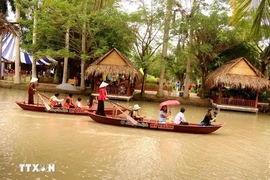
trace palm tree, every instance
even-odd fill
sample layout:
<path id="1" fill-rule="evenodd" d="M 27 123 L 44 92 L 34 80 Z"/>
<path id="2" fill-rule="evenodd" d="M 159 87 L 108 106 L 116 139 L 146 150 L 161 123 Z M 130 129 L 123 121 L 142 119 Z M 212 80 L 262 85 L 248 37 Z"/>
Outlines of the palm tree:
<path id="1" fill-rule="evenodd" d="M 233 11 L 232 20 L 231 18 L 231 23 L 236 24 L 244 18 L 250 11 L 254 9 L 255 11 L 254 19 L 252 23 L 251 33 L 253 37 L 257 38 L 260 34 L 261 33 L 259 33 L 262 28 L 262 26 L 266 25 L 269 26 L 270 24 L 270 17 L 269 4 L 269 0 L 240 0 L 234 1 L 236 0 L 231 0 L 231 4 Z M 268 31 L 269 31 L 268 28 L 264 28 Z"/>
<path id="2" fill-rule="evenodd" d="M 270 63 L 270 59 L 269 50 L 270 44 L 268 43 L 267 47 L 263 50 L 259 47 L 258 42 L 262 37 L 269 38 L 269 33 L 270 33 L 269 29 L 270 23 L 270 10 L 269 12 L 270 5 L 270 1 L 268 0 L 238 0 L 240 1 L 231 0 L 231 2 L 233 10 L 233 15 L 231 21 L 232 24 L 236 24 L 240 21 L 247 15 L 250 10 L 254 9 L 254 14 L 251 31 L 251 36 L 255 41 L 260 50 L 261 62 L 261 70 L 267 78 L 267 70 L 266 72 L 267 67 Z"/>

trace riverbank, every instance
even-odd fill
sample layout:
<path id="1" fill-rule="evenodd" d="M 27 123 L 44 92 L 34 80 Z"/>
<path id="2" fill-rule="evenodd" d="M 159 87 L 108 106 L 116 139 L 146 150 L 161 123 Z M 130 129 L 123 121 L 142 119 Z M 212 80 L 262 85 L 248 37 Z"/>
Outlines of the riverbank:
<path id="1" fill-rule="evenodd" d="M 198 97 L 195 93 L 191 93 L 190 97 L 189 98 L 185 98 L 176 96 L 168 96 L 166 90 L 165 93 L 166 96 L 163 98 L 158 98 L 155 96 L 156 92 L 154 91 L 146 91 L 144 95 L 142 97 L 139 93 L 139 91 L 135 91 L 132 100 L 140 101 L 144 101 L 161 102 L 167 100 L 173 99 L 178 100 L 181 104 L 186 105 L 201 106 L 206 107 L 211 105 L 208 99 L 202 99 Z M 36 89 L 41 92 L 54 92 L 65 93 L 68 91 L 58 89 L 56 88 L 57 84 L 45 83 L 38 83 Z M 28 83 L 14 84 L 13 81 L 1 80 L 0 81 L 0 87 L 3 88 L 11 89 L 28 90 Z M 91 92 L 91 91 L 88 87 L 85 91 L 81 91 L 78 86 L 78 91 L 76 92 L 72 92 L 73 94 L 80 95 L 84 95 L 88 96 Z"/>

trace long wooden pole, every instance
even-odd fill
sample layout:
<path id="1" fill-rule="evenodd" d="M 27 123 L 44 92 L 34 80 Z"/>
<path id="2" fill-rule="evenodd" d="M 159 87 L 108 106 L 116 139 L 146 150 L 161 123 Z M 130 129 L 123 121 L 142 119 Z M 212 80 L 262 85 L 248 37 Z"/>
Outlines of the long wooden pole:
<path id="1" fill-rule="evenodd" d="M 114 101 L 108 100 L 110 103 L 114 104 L 117 109 L 123 114 L 126 116 L 127 120 L 129 120 L 132 124 L 136 125 L 139 123 L 137 121 L 130 116 L 124 113 L 118 105 L 119 104 L 112 102 Z"/>

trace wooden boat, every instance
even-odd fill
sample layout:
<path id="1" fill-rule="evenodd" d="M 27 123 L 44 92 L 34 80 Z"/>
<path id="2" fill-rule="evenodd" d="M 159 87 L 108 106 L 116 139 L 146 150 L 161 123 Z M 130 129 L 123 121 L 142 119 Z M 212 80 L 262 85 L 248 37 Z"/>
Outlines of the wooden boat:
<path id="1" fill-rule="evenodd" d="M 42 112 L 57 113 L 65 114 L 82 115 L 87 115 L 87 112 L 94 112 L 98 109 L 95 107 L 85 109 L 77 108 L 71 108 L 67 109 L 61 108 L 55 108 L 57 107 L 52 108 L 49 110 L 46 109 L 44 104 L 29 104 L 23 101 L 16 101 L 16 102 L 22 109 L 32 111 Z M 122 112 L 118 111 L 115 111 L 115 108 L 105 108 L 105 114 L 111 115 L 116 112 L 119 114 Z M 122 111 L 124 111 L 127 109 L 122 108 Z"/>
<path id="2" fill-rule="evenodd" d="M 141 121 L 140 122 L 139 120 L 137 125 L 135 125 L 126 119 L 128 118 L 121 116 L 104 116 L 96 115 L 95 113 L 89 112 L 88 114 L 94 121 L 105 124 L 120 126 L 127 127 L 139 128 L 157 130 L 161 130 L 179 132 L 186 133 L 207 134 L 211 133 L 217 130 L 225 124 L 219 124 L 212 126 L 199 126 L 198 124 L 194 123 L 189 123 L 189 125 L 185 125 L 165 124 L 159 124 L 157 120 L 145 119 Z"/>

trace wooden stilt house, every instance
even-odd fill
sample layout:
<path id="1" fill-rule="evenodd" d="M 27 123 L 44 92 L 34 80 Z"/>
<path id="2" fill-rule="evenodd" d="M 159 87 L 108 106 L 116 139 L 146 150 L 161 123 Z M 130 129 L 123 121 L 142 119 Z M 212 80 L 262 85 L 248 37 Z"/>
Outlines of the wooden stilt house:
<path id="1" fill-rule="evenodd" d="M 109 96 L 113 97 L 117 97 L 122 96 L 131 97 L 134 91 L 135 83 L 141 82 L 143 76 L 141 73 L 129 59 L 119 51 L 115 48 L 111 50 L 103 56 L 93 63 L 89 65 L 89 66 L 86 70 L 86 74 L 89 78 L 93 80 L 93 86 L 94 86 L 93 90 L 94 94 L 99 92 L 99 85 L 103 80 L 109 84 L 106 89 Z"/>
<path id="2" fill-rule="evenodd" d="M 263 91 L 269 88 L 269 82 L 260 71 L 253 66 L 248 60 L 243 57 L 230 61 L 214 71 L 207 76 L 205 85 L 206 89 L 210 89 L 217 88 L 217 94 L 211 96 L 213 103 L 217 104 L 220 109 L 227 109 L 243 111 L 250 111 L 257 112 L 258 100 L 258 95 L 260 91 Z M 226 95 L 226 91 L 231 89 L 242 90 L 239 92 L 244 92 L 248 90 L 253 91 L 255 95 L 254 99 L 247 98 L 244 96 L 245 94 L 235 96 L 231 95 Z"/>

